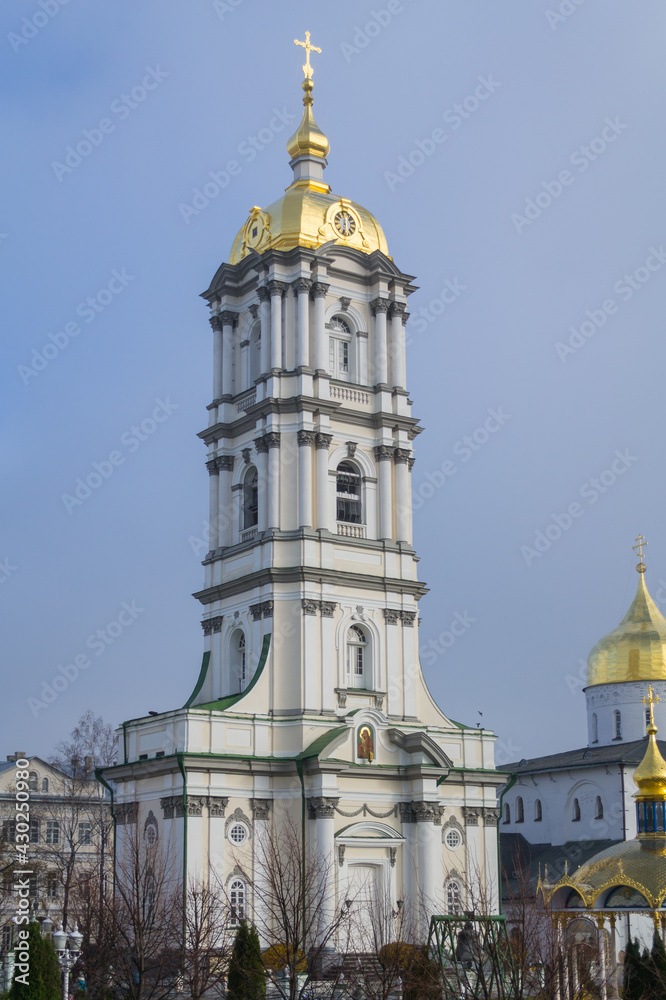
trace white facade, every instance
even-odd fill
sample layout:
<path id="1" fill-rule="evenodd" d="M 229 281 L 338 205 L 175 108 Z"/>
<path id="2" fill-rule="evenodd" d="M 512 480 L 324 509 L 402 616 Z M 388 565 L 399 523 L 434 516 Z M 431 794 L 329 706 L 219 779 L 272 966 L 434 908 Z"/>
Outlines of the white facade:
<path id="1" fill-rule="evenodd" d="M 194 691 L 182 709 L 128 722 L 122 728 L 123 762 L 104 773 L 113 787 L 118 828 L 150 822 L 189 875 L 206 878 L 211 865 L 224 885 L 234 879 L 237 851 L 248 851 L 270 824 L 298 817 L 305 799 L 308 847 L 334 866 L 339 906 L 359 873 L 396 902 L 425 900 L 429 913 L 464 904 L 468 876 L 480 877 L 492 908 L 497 906 L 497 786 L 505 779 L 494 770 L 492 733 L 454 724 L 432 700 L 421 674 L 418 645 L 418 601 L 424 592 L 411 542 L 411 446 L 419 429 L 407 393 L 404 326 L 412 279 L 387 256 L 328 239 L 324 246 L 247 253 L 237 264 L 222 264 L 206 294 L 213 333 L 213 395 L 207 428 L 199 435 L 208 447 L 211 537 L 203 589 L 195 595 L 203 606 L 204 658 Z M 296 185 L 311 184 L 322 201 L 321 165 L 301 155 L 292 161 Z M 333 210 L 347 212 L 358 235 L 369 215 L 346 200 L 326 196 L 322 233 Z M 245 228 L 250 240 L 260 227 L 255 209 Z M 239 825 L 247 832 L 244 846 L 230 834 Z"/>
<path id="2" fill-rule="evenodd" d="M 588 726 L 588 742 L 590 746 L 633 742 L 644 738 L 647 721 L 647 710 L 644 702 L 648 683 L 651 683 L 654 690 L 661 700 L 654 707 L 655 721 L 661 732 L 666 732 L 666 681 L 659 680 L 648 681 L 627 681 L 620 683 L 595 685 L 585 689 Z"/>

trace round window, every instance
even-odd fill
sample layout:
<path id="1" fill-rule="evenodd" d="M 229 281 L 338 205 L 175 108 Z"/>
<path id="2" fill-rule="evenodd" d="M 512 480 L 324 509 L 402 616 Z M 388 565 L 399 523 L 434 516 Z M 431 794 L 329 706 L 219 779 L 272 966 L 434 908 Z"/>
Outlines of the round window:
<path id="1" fill-rule="evenodd" d="M 243 844 L 248 838 L 248 832 L 246 827 L 240 823 L 235 823 L 230 828 L 228 836 L 231 841 L 235 844 Z"/>
<path id="2" fill-rule="evenodd" d="M 144 836 L 147 847 L 151 847 L 155 845 L 157 841 L 157 829 L 154 824 L 150 824 L 145 827 Z"/>
<path id="3" fill-rule="evenodd" d="M 447 833 L 445 839 L 446 845 L 451 849 L 456 849 L 460 846 L 462 839 L 460 834 L 458 830 L 454 829 L 450 829 Z"/>

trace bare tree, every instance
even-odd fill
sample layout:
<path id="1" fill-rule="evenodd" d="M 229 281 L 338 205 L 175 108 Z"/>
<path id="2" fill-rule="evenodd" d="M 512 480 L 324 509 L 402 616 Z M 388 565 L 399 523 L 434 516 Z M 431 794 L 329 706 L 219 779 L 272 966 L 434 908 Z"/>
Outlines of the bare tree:
<path id="1" fill-rule="evenodd" d="M 336 904 L 334 858 L 324 858 L 305 847 L 300 830 L 288 817 L 270 827 L 264 836 L 257 836 L 253 864 L 239 857 L 236 862 L 239 875 L 250 887 L 253 905 L 252 919 L 262 940 L 270 945 L 272 957 L 266 959 L 268 975 L 284 996 L 294 1000 L 302 996 L 312 978 L 319 975 L 335 953 L 336 943 L 343 938 L 346 942 L 349 922 L 349 906 Z M 227 902 L 231 910 L 233 901 Z"/>
<path id="2" fill-rule="evenodd" d="M 95 716 L 89 709 L 78 721 L 68 738 L 60 741 L 56 746 L 50 762 L 61 770 L 75 778 L 82 778 L 94 774 L 94 768 L 110 766 L 115 763 L 118 751 L 118 740 L 112 726 L 104 722 L 102 716 Z"/>
<path id="3" fill-rule="evenodd" d="M 213 873 L 209 871 L 206 878 L 190 878 L 184 895 L 182 927 L 184 937 L 180 972 L 181 982 L 187 996 L 197 1000 L 203 996 L 210 997 L 223 996 L 226 979 L 228 961 L 233 945 L 233 931 L 229 928 L 227 902 L 224 894 L 217 885 Z"/>
<path id="4" fill-rule="evenodd" d="M 109 975 L 110 983 L 132 1000 L 152 1000 L 163 995 L 178 980 L 182 935 L 182 884 L 176 875 L 170 854 L 156 845 L 149 846 L 138 832 L 136 823 L 125 825 L 116 860 L 114 896 L 110 904 L 113 916 L 113 942 Z"/>

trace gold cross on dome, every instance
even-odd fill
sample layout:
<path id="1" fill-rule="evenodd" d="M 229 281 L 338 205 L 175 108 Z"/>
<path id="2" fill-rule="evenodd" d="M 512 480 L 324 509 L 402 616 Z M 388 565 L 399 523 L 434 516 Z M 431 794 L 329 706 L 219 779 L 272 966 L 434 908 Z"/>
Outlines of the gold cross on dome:
<path id="1" fill-rule="evenodd" d="M 637 544 L 632 547 L 633 551 L 637 553 L 639 560 L 639 562 L 636 568 L 640 572 L 645 572 L 645 566 L 643 559 L 644 549 L 648 544 L 645 538 L 640 533 L 635 540 Z"/>
<path id="2" fill-rule="evenodd" d="M 654 726 L 654 705 L 660 701 L 660 697 L 654 691 L 651 685 L 649 685 L 647 695 L 643 697 L 642 702 L 644 705 L 649 706 L 650 725 Z"/>
<path id="3" fill-rule="evenodd" d="M 314 46 L 310 44 L 310 31 L 305 31 L 305 42 L 294 39 L 294 43 L 305 48 L 306 54 L 306 60 L 305 64 L 302 68 L 304 73 L 305 79 L 311 79 L 313 75 L 313 68 L 310 62 L 310 50 L 321 54 L 321 48 Z"/>

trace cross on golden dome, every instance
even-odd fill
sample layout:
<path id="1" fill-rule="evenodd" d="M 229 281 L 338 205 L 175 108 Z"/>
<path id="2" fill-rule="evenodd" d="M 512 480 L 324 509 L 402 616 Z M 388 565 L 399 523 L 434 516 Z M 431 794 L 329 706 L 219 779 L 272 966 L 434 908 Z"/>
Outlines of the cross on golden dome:
<path id="1" fill-rule="evenodd" d="M 649 723 L 648 732 L 650 727 L 654 727 L 654 705 L 660 701 L 659 695 L 655 693 L 651 685 L 649 685 L 647 695 L 643 697 L 642 702 L 644 705 L 649 706 Z"/>
<path id="2" fill-rule="evenodd" d="M 644 573 L 646 568 L 645 564 L 643 561 L 643 555 L 644 549 L 648 544 L 645 538 L 640 533 L 635 540 L 637 544 L 632 547 L 634 552 L 638 554 L 639 561 L 636 567 L 637 572 Z"/>
<path id="3" fill-rule="evenodd" d="M 305 48 L 306 54 L 306 60 L 305 64 L 302 68 L 304 73 L 305 79 L 311 79 L 313 75 L 313 68 L 310 62 L 310 51 L 314 51 L 321 55 L 322 49 L 310 44 L 310 31 L 305 31 L 305 42 L 294 39 L 294 43 Z"/>

